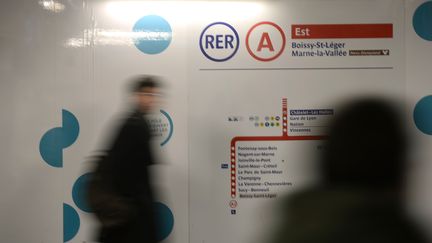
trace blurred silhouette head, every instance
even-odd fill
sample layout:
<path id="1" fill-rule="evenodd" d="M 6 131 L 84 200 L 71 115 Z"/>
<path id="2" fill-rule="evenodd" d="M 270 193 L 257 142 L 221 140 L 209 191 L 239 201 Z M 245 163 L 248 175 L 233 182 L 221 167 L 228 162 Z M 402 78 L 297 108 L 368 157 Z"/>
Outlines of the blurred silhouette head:
<path id="1" fill-rule="evenodd" d="M 323 169 L 325 182 L 332 184 L 339 184 L 343 185 L 368 187 L 372 190 L 377 189 L 399 187 L 403 182 L 404 167 L 406 156 L 406 141 L 405 132 L 398 109 L 395 108 L 394 104 L 378 98 L 366 98 L 352 102 L 337 112 L 334 120 L 329 129 L 329 139 L 327 143 L 327 147 L 322 165 Z"/>
<path id="2" fill-rule="evenodd" d="M 131 90 L 134 102 L 136 103 L 139 110 L 143 112 L 147 112 L 157 107 L 161 101 L 162 95 L 162 84 L 159 78 L 155 76 L 142 76 L 135 78 Z"/>

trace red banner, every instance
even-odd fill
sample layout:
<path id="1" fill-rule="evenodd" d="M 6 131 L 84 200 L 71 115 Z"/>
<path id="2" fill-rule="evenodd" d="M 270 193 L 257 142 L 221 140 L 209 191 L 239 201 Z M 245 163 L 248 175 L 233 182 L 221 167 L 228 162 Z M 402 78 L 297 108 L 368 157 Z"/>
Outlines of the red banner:
<path id="1" fill-rule="evenodd" d="M 393 38 L 393 24 L 310 24 L 308 25 L 292 25 L 291 31 L 291 35 L 292 39 L 329 39 L 352 38 Z"/>

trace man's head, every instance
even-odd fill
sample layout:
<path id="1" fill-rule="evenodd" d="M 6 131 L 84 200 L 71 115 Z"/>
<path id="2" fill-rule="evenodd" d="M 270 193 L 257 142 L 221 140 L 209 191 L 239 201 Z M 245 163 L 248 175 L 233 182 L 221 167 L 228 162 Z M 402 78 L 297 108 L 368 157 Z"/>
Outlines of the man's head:
<path id="1" fill-rule="evenodd" d="M 351 102 L 341 108 L 330 126 L 329 137 L 322 166 L 325 178 L 329 182 L 335 184 L 339 184 L 365 186 L 376 189 L 386 187 L 400 187 L 403 183 L 406 161 L 407 142 L 404 125 L 402 118 L 404 117 L 398 109 L 398 104 L 379 98 L 363 98 Z"/>
<path id="2" fill-rule="evenodd" d="M 143 112 L 147 112 L 153 109 L 160 103 L 162 94 L 162 86 L 161 82 L 158 77 L 152 76 L 141 76 L 136 78 L 131 89 L 134 102 L 137 104 L 139 110 Z"/>

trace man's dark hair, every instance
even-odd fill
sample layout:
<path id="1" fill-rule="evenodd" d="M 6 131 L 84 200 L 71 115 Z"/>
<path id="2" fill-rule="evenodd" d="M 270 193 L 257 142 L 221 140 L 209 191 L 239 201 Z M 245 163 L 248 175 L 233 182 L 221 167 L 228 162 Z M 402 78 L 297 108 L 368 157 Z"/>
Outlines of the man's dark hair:
<path id="1" fill-rule="evenodd" d="M 141 92 L 143 89 L 148 88 L 158 88 L 162 87 L 162 84 L 160 80 L 161 79 L 156 76 L 145 75 L 141 76 L 140 76 L 133 79 L 130 91 L 133 93 Z"/>

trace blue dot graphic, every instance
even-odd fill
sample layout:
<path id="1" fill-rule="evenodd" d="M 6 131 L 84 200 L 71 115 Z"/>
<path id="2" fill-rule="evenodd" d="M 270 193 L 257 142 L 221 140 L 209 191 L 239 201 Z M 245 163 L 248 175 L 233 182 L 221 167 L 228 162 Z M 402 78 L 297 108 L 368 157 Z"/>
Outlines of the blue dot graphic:
<path id="1" fill-rule="evenodd" d="M 172 32 L 170 24 L 163 18 L 159 16 L 155 15 L 149 15 L 143 17 L 136 22 L 133 28 L 133 33 L 134 31 L 136 36 L 134 39 L 134 43 L 137 48 L 144 53 L 149 54 L 158 54 L 162 52 L 170 45 L 172 37 Z"/>
<path id="2" fill-rule="evenodd" d="M 59 168 L 63 167 L 63 149 L 69 147 L 75 142 L 78 137 L 80 128 L 79 127 L 79 123 L 76 117 L 70 112 L 66 110 L 62 110 L 62 126 L 53 128 L 47 131 L 42 137 L 40 141 L 39 148 L 40 154 L 44 161 L 51 166 Z"/>
<path id="3" fill-rule="evenodd" d="M 69 241 L 75 237 L 79 230 L 80 226 L 80 219 L 78 214 L 74 208 L 69 205 L 64 203 L 63 206 L 63 242 L 65 242 Z"/>
<path id="4" fill-rule="evenodd" d="M 413 18 L 413 25 L 414 29 L 418 36 L 419 36 L 423 39 L 428 41 L 432 41 L 432 1 L 428 1 L 419 6 L 415 12 Z"/>
<path id="5" fill-rule="evenodd" d="M 174 217 L 172 212 L 169 207 L 162 203 L 158 202 L 156 202 L 155 204 L 154 202 L 155 215 L 157 222 L 157 227 L 159 230 L 157 233 L 157 241 L 161 241 L 167 238 L 171 233 L 173 229 L 174 225 Z"/>
<path id="6" fill-rule="evenodd" d="M 432 95 L 424 97 L 416 104 L 414 111 L 413 115 L 415 124 L 420 131 L 426 134 L 431 135 L 432 135 Z"/>
<path id="7" fill-rule="evenodd" d="M 90 213 L 92 212 L 92 210 L 89 206 L 86 199 L 87 187 L 89 181 L 92 175 L 92 173 L 88 173 L 79 177 L 74 184 L 72 190 L 72 197 L 75 204 L 79 209 L 85 212 Z"/>

